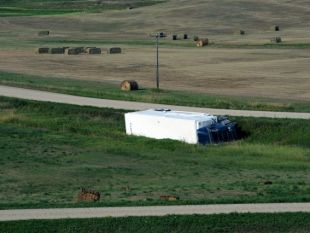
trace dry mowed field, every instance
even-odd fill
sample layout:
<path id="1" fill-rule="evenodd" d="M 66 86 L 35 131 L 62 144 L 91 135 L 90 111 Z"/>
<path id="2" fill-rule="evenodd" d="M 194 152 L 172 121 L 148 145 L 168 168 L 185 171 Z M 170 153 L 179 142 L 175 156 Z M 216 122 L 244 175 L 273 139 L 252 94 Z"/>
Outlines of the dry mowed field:
<path id="1" fill-rule="evenodd" d="M 164 89 L 188 90 L 206 93 L 239 96 L 251 96 L 310 101 L 310 47 L 301 48 L 297 45 L 310 44 L 310 2 L 301 0 L 293 1 L 283 0 L 263 1 L 237 0 L 226 0 L 220 1 L 208 0 L 182 1 L 172 0 L 165 3 L 131 10 L 111 11 L 95 14 L 78 14 L 53 16 L 7 17 L 0 18 L 0 70 L 20 73 L 103 81 L 119 84 L 123 79 L 135 79 L 144 87 L 154 87 L 155 59 L 155 49 L 148 34 L 157 31 L 166 31 L 170 36 L 163 41 L 164 45 L 160 50 L 161 76 L 161 84 Z M 97 56 L 36 55 L 33 50 L 40 46 L 95 46 L 106 48 L 117 45 L 121 41 L 124 54 L 116 55 L 104 54 Z M 191 36 L 196 35 L 210 38 L 211 42 L 221 46 L 199 49 L 189 42 L 184 46 L 174 46 L 171 42 L 170 35 L 187 33 Z M 273 36 L 281 36 L 286 44 L 293 44 L 295 48 L 269 48 L 264 46 Z M 52 30 L 51 36 L 44 38 L 37 36 L 37 32 L 44 29 Z M 280 25 L 280 33 L 273 30 L 273 25 Z M 247 31 L 245 36 L 239 36 L 239 29 Z M 260 45 L 253 48 L 244 47 L 247 45 Z"/>

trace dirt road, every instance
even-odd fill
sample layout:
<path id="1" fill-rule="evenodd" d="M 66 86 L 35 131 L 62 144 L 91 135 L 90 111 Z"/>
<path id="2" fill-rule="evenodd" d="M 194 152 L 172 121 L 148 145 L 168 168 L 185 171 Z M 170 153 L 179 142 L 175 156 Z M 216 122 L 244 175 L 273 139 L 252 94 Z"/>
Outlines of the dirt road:
<path id="1" fill-rule="evenodd" d="M 84 106 L 105 107 L 118 109 L 137 110 L 142 110 L 154 108 L 167 108 L 180 111 L 185 111 L 200 112 L 212 114 L 217 115 L 240 116 L 260 117 L 283 118 L 306 119 L 310 119 L 310 113 L 279 112 L 257 111 L 236 110 L 218 109 L 205 108 L 193 107 L 179 106 L 158 104 L 124 101 L 111 100 L 94 98 L 75 96 L 63 94 L 54 93 L 43 91 L 34 90 L 12 87 L 4 86 L 0 86 L 0 96 L 5 96 L 33 100 L 61 103 L 71 104 Z"/>
<path id="2" fill-rule="evenodd" d="M 9 210 L 0 210 L 0 221 L 24 220 L 35 219 L 51 219 L 74 218 L 84 218 L 107 217 L 143 216 L 153 216 L 176 215 L 208 214 L 235 213 L 271 213 L 294 212 L 310 212 L 310 203 L 272 203 L 268 204 L 233 204 L 211 205 L 193 205 L 171 206 L 157 206 L 135 207 L 111 207 L 89 208 L 77 208 L 43 209 L 31 209 Z"/>

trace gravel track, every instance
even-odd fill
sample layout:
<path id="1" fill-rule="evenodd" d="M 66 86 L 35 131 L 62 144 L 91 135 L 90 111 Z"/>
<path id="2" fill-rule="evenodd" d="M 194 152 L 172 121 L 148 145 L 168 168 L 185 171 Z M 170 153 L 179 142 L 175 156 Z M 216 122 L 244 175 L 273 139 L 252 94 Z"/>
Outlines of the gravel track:
<path id="1" fill-rule="evenodd" d="M 0 210 L 0 221 L 24 220 L 37 219 L 53 219 L 76 218 L 86 218 L 109 217 L 143 216 L 155 216 L 174 215 L 211 214 L 245 213 L 272 213 L 295 212 L 310 212 L 310 203 L 270 203 L 268 204 L 230 204 L 208 205 L 191 205 L 169 206 L 155 206 L 133 207 L 109 207 L 87 208 L 70 208 L 48 209 L 26 209 Z"/>
<path id="2" fill-rule="evenodd" d="M 55 93 L 44 91 L 35 90 L 20 88 L 5 86 L 0 86 L 0 96 L 5 96 L 32 100 L 62 103 L 86 106 L 103 107 L 119 109 L 136 110 L 144 110 L 154 108 L 167 108 L 179 111 L 183 111 L 200 112 L 216 115 L 238 116 L 259 117 L 281 118 L 304 119 L 310 119 L 310 113 L 282 112 L 260 111 L 238 110 L 205 108 L 195 107 L 180 106 L 160 104 L 147 103 L 127 101 L 111 100 L 77 96 Z"/>

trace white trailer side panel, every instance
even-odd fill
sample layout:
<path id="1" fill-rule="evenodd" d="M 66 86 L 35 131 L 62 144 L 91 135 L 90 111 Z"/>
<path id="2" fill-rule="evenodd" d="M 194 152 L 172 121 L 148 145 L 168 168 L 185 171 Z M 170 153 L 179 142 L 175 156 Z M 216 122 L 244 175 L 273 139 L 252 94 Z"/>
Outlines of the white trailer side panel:
<path id="1" fill-rule="evenodd" d="M 196 120 L 182 119 L 171 118 L 163 116 L 145 115 L 137 113 L 125 113 L 126 133 L 132 135 L 143 136 L 158 139 L 170 139 L 182 141 L 189 143 L 194 144 L 198 143 L 197 130 L 197 125 Z"/>

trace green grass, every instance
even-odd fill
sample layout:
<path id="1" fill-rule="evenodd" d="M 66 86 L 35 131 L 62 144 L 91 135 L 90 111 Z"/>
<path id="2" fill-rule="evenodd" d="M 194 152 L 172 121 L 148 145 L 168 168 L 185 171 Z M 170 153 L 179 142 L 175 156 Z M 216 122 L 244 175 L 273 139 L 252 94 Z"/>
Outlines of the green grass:
<path id="1" fill-rule="evenodd" d="M 55 15 L 64 14 L 80 12 L 78 10 L 70 9 L 31 9 L 15 7 L 0 7 L 0 17 L 15 16 L 32 16 L 37 15 L 35 16 L 42 15 Z"/>
<path id="2" fill-rule="evenodd" d="M 27 41 L 31 44 L 38 44 L 54 46 L 57 45 L 68 45 L 72 46 L 75 45 L 77 46 L 93 44 L 100 46 L 101 45 L 117 45 L 140 46 L 155 46 L 155 38 L 152 38 L 150 35 L 143 39 L 113 39 L 115 40 L 107 39 L 95 39 L 89 40 L 81 39 L 83 40 L 75 39 L 66 39 L 54 37 L 38 38 L 38 39 Z M 182 47 L 186 48 L 191 47 L 197 47 L 194 41 L 190 39 L 186 40 L 178 40 L 174 41 L 169 37 L 162 39 L 160 39 L 159 44 L 162 47 Z M 111 27 L 107 27 L 107 30 L 115 30 L 115 26 L 113 24 Z M 200 47 L 196 49 L 201 49 Z"/>
<path id="3" fill-rule="evenodd" d="M 104 45 L 109 44 L 136 46 L 154 46 L 155 43 L 154 40 L 148 39 L 149 40 L 143 39 L 135 39 L 127 40 L 129 39 L 119 40 L 84 40 L 70 39 L 48 38 L 41 38 L 34 40 L 28 42 L 37 45 L 38 43 L 46 45 L 71 45 L 69 46 L 78 45 L 85 45 L 89 44 Z M 284 43 L 286 42 L 276 44 L 276 43 L 249 44 L 232 44 L 212 42 L 207 46 L 203 48 L 196 48 L 199 49 L 217 48 L 238 49 L 310 49 L 310 43 Z M 191 39 L 185 40 L 181 40 L 173 41 L 169 36 L 168 38 L 160 40 L 160 46 L 165 47 L 196 47 L 195 42 Z"/>
<path id="4" fill-rule="evenodd" d="M 91 44 L 99 46 L 106 45 L 117 45 L 140 46 L 155 46 L 155 40 L 150 37 L 147 39 L 127 39 L 119 40 L 121 39 L 115 40 L 102 39 L 100 40 L 79 40 L 51 38 L 41 38 L 34 40 L 27 41 L 31 44 L 33 44 L 37 45 L 38 43 L 43 45 L 54 46 L 58 45 L 60 46 L 64 45 L 75 46 L 87 45 Z M 160 41 L 160 46 L 163 47 L 196 47 L 195 43 L 190 40 L 183 40 L 173 41 L 169 39 L 164 39 Z"/>
<path id="5" fill-rule="evenodd" d="M 134 92 L 125 92 L 121 91 L 118 85 L 114 85 L 102 82 L 88 81 L 69 79 L 64 79 L 48 77 L 43 77 L 10 73 L 0 72 L 0 84 L 51 91 L 56 92 L 84 96 L 110 99 L 136 101 L 165 104 L 191 106 L 216 108 L 233 109 L 261 110 L 272 111 L 306 112 L 310 112 L 310 102 L 296 102 L 289 100 L 281 100 L 257 98 L 220 96 L 204 94 L 195 92 L 162 90 L 158 91 L 155 89 L 144 89 Z"/>
<path id="6" fill-rule="evenodd" d="M 25 16 L 48 15 L 55 15 L 81 12 L 94 13 L 100 12 L 108 10 L 121 10 L 126 9 L 129 7 L 137 8 L 138 7 L 147 6 L 160 3 L 165 1 L 159 0 L 129 0 L 123 1 L 119 0 L 109 1 L 88 1 L 66 0 L 26 0 L 2 0 L 0 3 L 0 17 L 11 16 Z"/>
<path id="7" fill-rule="evenodd" d="M 132 217 L 120 218 L 86 219 L 50 220 L 13 221 L 11 222 L 0 222 L 0 227 L 3 233 L 29 233 L 48 233 L 52 232 L 73 233 L 109 233 L 132 232 L 137 233 L 141 232 L 160 233 L 172 232 L 179 233 L 186 233 L 191 232 L 198 233 L 202 232 L 215 233 L 232 232 L 239 233 L 243 232 L 260 233 L 304 233 L 309 232 L 310 226 L 310 213 L 285 213 L 283 214 L 245 214 L 213 215 L 176 216 L 152 217 Z"/>
<path id="8" fill-rule="evenodd" d="M 248 137 L 242 140 L 227 144 L 207 146 L 191 145 L 169 140 L 155 140 L 142 137 L 127 136 L 124 131 L 124 110 L 104 109 L 28 101 L 0 97 L 0 208 L 57 207 L 132 205 L 222 203 L 271 202 L 279 202 L 310 201 L 310 124 L 309 120 L 234 118 Z M 76 204 L 75 198 L 81 187 L 97 190 L 102 194 L 101 202 Z M 180 200 L 176 202 L 159 201 L 159 196 L 164 194 L 175 194 L 180 196 Z M 272 185 L 264 185 L 264 181 L 272 181 Z"/>

